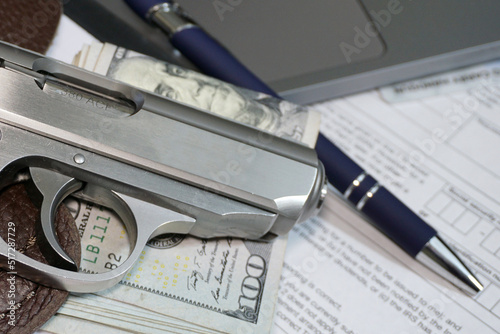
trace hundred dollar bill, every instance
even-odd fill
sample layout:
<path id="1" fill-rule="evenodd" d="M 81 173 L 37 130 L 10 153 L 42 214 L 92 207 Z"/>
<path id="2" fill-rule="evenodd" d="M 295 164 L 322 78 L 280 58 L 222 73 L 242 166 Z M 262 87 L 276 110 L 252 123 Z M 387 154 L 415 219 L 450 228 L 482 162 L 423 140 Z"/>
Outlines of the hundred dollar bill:
<path id="1" fill-rule="evenodd" d="M 286 243 L 286 238 L 280 238 L 271 243 L 266 243 L 228 238 L 209 240 L 174 234 L 168 234 L 151 240 L 137 263 L 117 286 L 94 295 L 80 296 L 70 296 L 66 304 L 57 313 L 118 328 L 130 329 L 129 319 L 134 319 L 135 326 L 145 326 L 138 332 L 151 333 L 176 328 L 177 332 L 195 333 L 232 333 L 239 328 L 244 332 L 267 333 L 270 329 L 275 300 L 277 293 Z M 65 203 L 76 217 L 76 223 L 82 239 L 82 253 L 81 270 L 90 273 L 102 272 L 116 268 L 127 258 L 129 247 L 128 238 L 122 223 L 114 213 L 102 207 L 87 202 L 71 199 Z M 159 316 L 164 318 L 153 327 L 137 324 L 141 317 L 145 325 Z M 140 306 L 141 312 L 131 310 L 126 305 Z M 46 325 L 45 329 L 54 331 L 54 323 Z"/>
<path id="2" fill-rule="evenodd" d="M 286 245 L 286 237 L 279 238 L 270 244 L 229 238 L 206 240 L 180 235 L 164 235 L 150 241 L 138 263 L 127 274 L 120 284 L 101 293 L 89 295 L 71 295 L 66 303 L 43 329 L 53 333 L 65 333 L 68 324 L 72 319 L 85 324 L 85 333 L 102 331 L 106 328 L 141 333 L 265 333 L 270 332 Z M 319 129 L 319 115 L 314 111 L 255 92 L 239 88 L 199 74 L 108 44 L 95 43 L 85 47 L 75 59 L 76 65 L 180 101 L 295 140 L 314 146 Z M 82 240 L 82 253 L 81 270 L 90 273 L 101 272 L 117 268 L 126 258 L 129 251 L 128 236 L 122 223 L 112 211 L 87 202 L 70 199 L 66 203 L 73 212 Z"/>
<path id="3" fill-rule="evenodd" d="M 302 142 L 311 147 L 315 146 L 319 129 L 320 119 L 319 113 L 309 108 L 253 91 L 235 86 L 191 70 L 145 56 L 136 52 L 109 44 L 94 43 L 90 46 L 86 46 L 75 59 L 74 64 L 83 68 L 164 96 L 217 114 L 273 133 L 279 136 L 294 139 Z"/>

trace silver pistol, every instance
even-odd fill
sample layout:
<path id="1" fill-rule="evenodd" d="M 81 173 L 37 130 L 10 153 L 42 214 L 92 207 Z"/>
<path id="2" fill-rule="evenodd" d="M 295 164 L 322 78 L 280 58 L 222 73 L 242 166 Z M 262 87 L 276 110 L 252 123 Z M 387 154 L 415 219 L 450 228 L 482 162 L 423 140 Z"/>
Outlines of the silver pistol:
<path id="1" fill-rule="evenodd" d="M 286 233 L 296 224 L 316 214 L 322 204 L 326 191 L 326 180 L 322 166 L 313 150 L 305 146 L 176 102 L 7 44 L 0 43 L 0 187 L 4 188 L 23 172 L 29 176 L 43 198 L 41 206 L 41 230 L 53 260 L 50 266 L 16 252 L 16 274 L 45 285 L 76 292 L 92 292 L 108 288 L 119 282 L 138 258 L 148 240 L 163 233 L 189 234 L 200 238 L 233 237 L 267 241 Z M 113 209 L 123 221 L 130 239 L 130 255 L 124 263 L 112 271 L 96 274 L 78 273 L 75 262 L 62 249 L 57 241 L 53 225 L 56 209 L 69 194 Z M 6 270 L 9 250 L 5 240 L 0 240 L 0 266 Z"/>

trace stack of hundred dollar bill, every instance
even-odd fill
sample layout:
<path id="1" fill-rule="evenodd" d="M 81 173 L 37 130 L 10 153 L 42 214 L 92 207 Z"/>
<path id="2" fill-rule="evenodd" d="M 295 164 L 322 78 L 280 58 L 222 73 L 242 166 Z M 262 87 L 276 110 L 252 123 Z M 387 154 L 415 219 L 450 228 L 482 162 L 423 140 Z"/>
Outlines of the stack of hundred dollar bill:
<path id="1" fill-rule="evenodd" d="M 143 251 L 141 259 L 116 287 L 94 294 L 73 294 L 59 311 L 41 330 L 52 333 L 210 333 L 267 333 L 271 331 L 286 243 L 286 236 L 269 243 L 264 243 L 234 239 L 204 240 L 187 236 L 163 235 L 151 241 Z M 95 43 L 84 47 L 74 60 L 75 65 L 182 102 L 304 143 L 314 148 L 319 129 L 319 115 L 309 109 L 259 93 L 240 88 L 177 66 L 156 60 L 134 52 L 108 44 Z M 70 198 L 67 204 L 73 212 L 82 241 L 82 253 L 81 270 L 92 273 L 113 269 L 126 259 L 129 248 L 128 237 L 120 220 L 108 209 Z"/>

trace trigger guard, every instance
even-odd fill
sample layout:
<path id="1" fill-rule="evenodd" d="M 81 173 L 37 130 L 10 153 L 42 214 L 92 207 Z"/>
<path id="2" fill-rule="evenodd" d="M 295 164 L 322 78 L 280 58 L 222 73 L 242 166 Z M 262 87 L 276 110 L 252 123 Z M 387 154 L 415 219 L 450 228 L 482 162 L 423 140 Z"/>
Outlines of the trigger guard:
<path id="1" fill-rule="evenodd" d="M 92 274 L 70 271 L 45 264 L 37 261 L 23 254 L 16 251 L 15 255 L 16 263 L 16 274 L 20 276 L 43 285 L 63 290 L 80 293 L 91 293 L 100 291 L 111 287 L 118 283 L 133 265 L 142 252 L 142 248 L 136 247 L 125 262 L 113 270 L 105 273 Z M 2 255 L 8 253 L 8 246 L 6 242 L 0 238 L 0 267 L 8 271 L 7 258 Z"/>
<path id="2" fill-rule="evenodd" d="M 31 179 L 38 190 L 43 196 L 41 214 L 42 229 L 48 245 L 52 250 L 46 250 L 58 253 L 51 257 L 64 256 L 65 265 L 51 263 L 47 257 L 50 265 L 39 262 L 21 253 L 16 253 L 16 273 L 20 276 L 49 287 L 79 293 L 92 293 L 109 288 L 117 284 L 137 261 L 142 252 L 147 240 L 147 233 L 138 233 L 138 229 L 134 215 L 125 201 L 115 192 L 93 184 L 85 183 L 50 170 L 30 166 Z M 128 258 L 115 269 L 105 272 L 92 274 L 79 272 L 74 262 L 58 244 L 53 223 L 57 206 L 70 194 L 78 198 L 84 199 L 114 209 L 124 223 L 129 234 L 129 240 L 131 249 Z M 7 254 L 8 246 L 0 237 L 0 268 L 6 268 L 6 258 L 2 254 Z M 45 255 L 49 255 L 44 248 L 41 252 Z"/>
<path id="3" fill-rule="evenodd" d="M 57 267 L 77 272 L 78 268 L 74 260 L 63 250 L 58 241 L 54 225 L 57 208 L 66 197 L 72 193 L 78 190 L 82 187 L 82 182 L 75 179 L 50 170 L 34 167 L 30 167 L 30 173 L 34 184 L 43 197 L 41 205 L 40 217 L 42 233 L 42 242 L 40 246 L 43 253 L 50 264 Z"/>

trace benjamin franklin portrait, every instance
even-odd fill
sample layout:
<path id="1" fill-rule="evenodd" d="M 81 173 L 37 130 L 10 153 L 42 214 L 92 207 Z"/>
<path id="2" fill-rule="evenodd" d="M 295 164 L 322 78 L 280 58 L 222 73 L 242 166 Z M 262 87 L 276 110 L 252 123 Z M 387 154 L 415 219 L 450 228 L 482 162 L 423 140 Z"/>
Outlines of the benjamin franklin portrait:
<path id="1" fill-rule="evenodd" d="M 302 137 L 302 130 L 307 120 L 307 109 L 288 102 L 271 97 L 260 93 L 237 87 L 190 70 L 149 58 L 137 56 L 114 61 L 109 70 L 107 76 L 133 85 L 139 88 L 157 93 L 168 98 L 182 102 L 255 127 L 298 140 Z"/>

